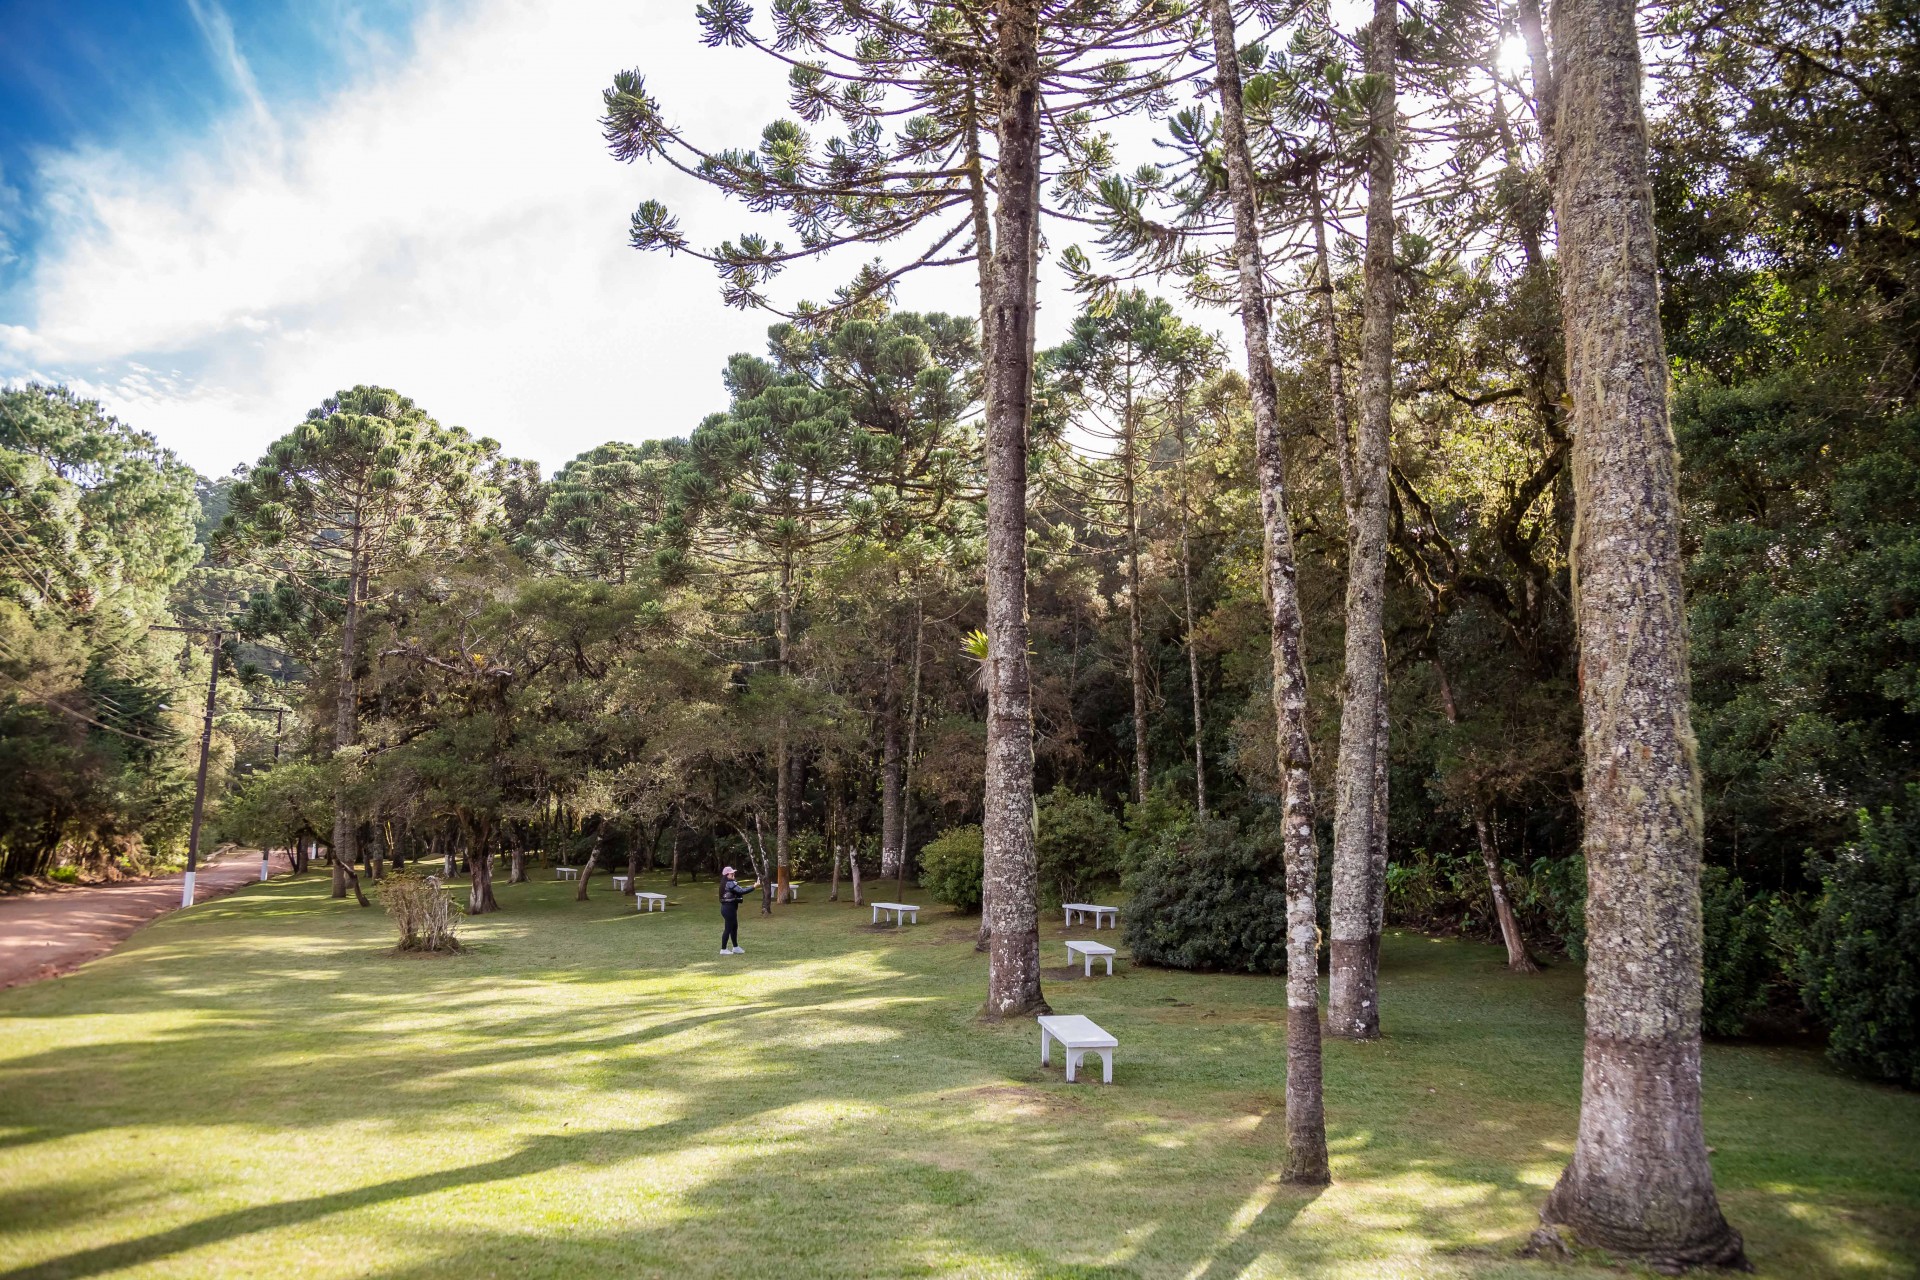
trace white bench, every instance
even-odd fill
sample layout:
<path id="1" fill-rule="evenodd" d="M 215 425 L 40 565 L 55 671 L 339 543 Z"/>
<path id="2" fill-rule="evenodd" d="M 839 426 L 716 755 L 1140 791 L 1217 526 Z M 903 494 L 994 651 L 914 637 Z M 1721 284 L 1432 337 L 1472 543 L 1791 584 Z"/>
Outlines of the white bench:
<path id="1" fill-rule="evenodd" d="M 1066 1053 L 1066 1081 L 1075 1082 L 1078 1067 L 1087 1052 L 1099 1053 L 1103 1063 L 1103 1083 L 1112 1083 L 1112 1052 L 1117 1046 L 1117 1039 L 1086 1017 L 1078 1015 L 1045 1015 L 1037 1018 L 1041 1031 L 1041 1059 L 1043 1067 L 1050 1064 L 1050 1041 L 1057 1041 Z"/>
<path id="2" fill-rule="evenodd" d="M 796 882 L 790 882 L 787 888 L 788 898 L 788 902 L 798 902 L 800 899 L 800 885 Z"/>
<path id="3" fill-rule="evenodd" d="M 629 890 L 633 878 L 625 874 L 616 874 L 611 877 L 616 892 L 624 893 Z"/>
<path id="4" fill-rule="evenodd" d="M 900 927 L 910 914 L 913 923 L 917 924 L 917 914 L 920 909 L 917 905 L 887 902 L 872 902 L 872 923 L 877 925 L 881 912 L 887 912 L 893 915 L 896 927 Z"/>
<path id="5" fill-rule="evenodd" d="M 1076 913 L 1085 918 L 1090 916 L 1097 931 L 1102 925 L 1103 919 L 1112 918 L 1109 927 L 1117 927 L 1118 907 L 1079 903 L 1067 903 L 1062 906 L 1066 924 L 1070 925 L 1074 923 Z"/>
<path id="6" fill-rule="evenodd" d="M 555 868 L 556 880 L 563 881 L 579 879 L 580 868 L 561 866 Z"/>
<path id="7" fill-rule="evenodd" d="M 1069 957 L 1069 968 L 1076 953 L 1079 953 L 1084 963 L 1084 975 L 1090 977 L 1092 959 L 1097 956 L 1105 958 L 1107 975 L 1112 977 L 1115 952 L 1113 947 L 1095 941 L 1066 941 L 1066 946 Z"/>
<path id="8" fill-rule="evenodd" d="M 635 892 L 638 911 L 649 912 L 656 910 L 665 911 L 667 904 L 667 895 L 662 893 L 646 892 Z"/>

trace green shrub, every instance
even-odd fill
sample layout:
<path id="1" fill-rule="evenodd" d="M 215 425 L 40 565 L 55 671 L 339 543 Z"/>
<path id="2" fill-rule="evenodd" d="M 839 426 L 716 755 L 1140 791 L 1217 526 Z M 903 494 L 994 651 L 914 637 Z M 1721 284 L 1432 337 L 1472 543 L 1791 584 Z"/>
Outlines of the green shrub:
<path id="1" fill-rule="evenodd" d="M 1737 1036 L 1743 1031 L 1748 1019 L 1766 1004 L 1768 989 L 1780 972 L 1771 944 L 1772 901 L 1767 894 L 1752 894 L 1744 882 L 1721 867 L 1706 867 L 1700 880 L 1704 939 L 1702 1008 L 1703 1030 L 1713 1036 Z"/>
<path id="2" fill-rule="evenodd" d="M 1097 883 L 1120 878 L 1121 829 L 1118 822 L 1099 797 L 1075 793 L 1058 786 L 1039 801 L 1036 852 L 1040 896 L 1043 906 L 1058 907 L 1061 903 L 1080 900 Z"/>
<path id="3" fill-rule="evenodd" d="M 56 882 L 70 884 L 77 883 L 79 879 L 79 867 L 70 864 L 52 867 L 47 873 L 47 878 Z"/>
<path id="4" fill-rule="evenodd" d="M 1584 962 L 1586 931 L 1586 870 L 1584 857 L 1578 854 L 1561 858 L 1542 858 L 1523 870 L 1507 863 L 1509 896 L 1519 917 L 1524 933 L 1531 939 L 1554 938 L 1570 959 Z"/>
<path id="5" fill-rule="evenodd" d="M 1261 832 L 1245 832 L 1232 820 L 1213 818 L 1169 829 L 1155 846 L 1139 851 L 1125 878 L 1128 901 L 1126 940 L 1136 962 L 1183 969 L 1281 974 L 1286 969 L 1286 917 L 1282 851 L 1277 838 Z"/>
<path id="6" fill-rule="evenodd" d="M 1830 858 L 1815 858 L 1811 864 L 1823 883 L 1798 955 L 1803 995 L 1809 1007 L 1830 1025 L 1828 1056 L 1841 1066 L 1920 1089 L 1920 786 L 1909 786 L 1904 811 L 1884 808 L 1878 818 L 1862 810 L 1859 837 Z"/>
<path id="7" fill-rule="evenodd" d="M 789 842 L 790 878 L 797 883 L 830 878 L 832 871 L 830 852 L 822 835 L 814 831 L 800 831 L 792 834 Z"/>
<path id="8" fill-rule="evenodd" d="M 1192 804 L 1187 798 L 1182 784 L 1172 779 L 1164 779 L 1149 790 L 1140 802 L 1127 804 L 1125 808 L 1123 861 L 1130 862 L 1139 854 L 1154 847 L 1168 832 L 1188 827 L 1196 816 Z"/>
<path id="9" fill-rule="evenodd" d="M 979 911 L 982 900 L 984 838 L 980 826 L 963 826 L 945 831 L 921 849 L 919 883 L 923 889 L 938 901 L 944 902 L 963 912 Z"/>

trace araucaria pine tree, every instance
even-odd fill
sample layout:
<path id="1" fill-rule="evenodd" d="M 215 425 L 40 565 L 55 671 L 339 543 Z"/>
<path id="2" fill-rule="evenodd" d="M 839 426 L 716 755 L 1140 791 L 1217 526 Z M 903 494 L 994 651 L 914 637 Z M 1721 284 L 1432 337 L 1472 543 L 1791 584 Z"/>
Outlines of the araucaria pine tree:
<path id="1" fill-rule="evenodd" d="M 1553 10 L 1557 170 L 1555 194 L 1577 510 L 1574 555 L 1583 724 L 1585 851 L 1588 872 L 1586 1030 L 1581 1113 L 1574 1155 L 1543 1209 L 1543 1219 L 1586 1243 L 1665 1267 L 1742 1264 L 1742 1242 L 1718 1206 L 1701 1118 L 1702 788 L 1690 710 L 1675 442 L 1670 423 L 1634 0 L 1569 0 Z"/>

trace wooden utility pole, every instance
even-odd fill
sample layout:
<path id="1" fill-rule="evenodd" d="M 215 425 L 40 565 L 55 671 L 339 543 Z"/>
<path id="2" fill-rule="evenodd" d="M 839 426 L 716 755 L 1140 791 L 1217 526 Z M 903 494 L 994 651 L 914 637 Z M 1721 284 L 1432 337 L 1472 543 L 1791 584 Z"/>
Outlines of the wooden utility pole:
<path id="1" fill-rule="evenodd" d="M 273 712 L 276 716 L 276 729 L 274 741 L 274 766 L 278 766 L 280 759 L 281 740 L 284 727 L 284 717 L 288 708 L 269 705 L 248 705 L 244 710 L 255 712 Z M 269 877 L 270 849 L 262 848 L 261 854 L 260 881 L 265 882 Z M 298 859 L 294 856 L 298 851 L 290 849 L 290 861 L 296 874 L 299 870 Z"/>
<path id="2" fill-rule="evenodd" d="M 157 630 L 210 635 L 210 676 L 204 715 L 194 804 L 189 839 L 188 864 L 183 883 L 182 907 L 190 907 L 194 902 L 199 843 L 203 825 L 205 796 L 210 750 L 211 735 L 217 689 L 219 662 L 223 632 L 222 628 L 154 627 Z"/>

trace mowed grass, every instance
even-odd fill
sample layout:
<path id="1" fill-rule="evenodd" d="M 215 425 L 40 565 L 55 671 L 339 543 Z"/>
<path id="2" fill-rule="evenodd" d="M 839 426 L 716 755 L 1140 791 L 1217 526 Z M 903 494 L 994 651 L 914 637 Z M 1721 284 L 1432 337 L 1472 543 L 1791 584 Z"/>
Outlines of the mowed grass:
<path id="1" fill-rule="evenodd" d="M 1598 1265 L 1530 1263 L 1516 1255 L 1571 1147 L 1579 1090 L 1580 973 L 1571 965 L 1526 979 L 1504 973 L 1499 948 L 1395 934 L 1384 949 L 1386 1040 L 1326 1047 L 1327 1097 L 1336 1184 L 1307 1195 L 1277 1183 L 1284 1065 L 1281 981 L 1121 968 L 1115 979 L 1047 975 L 1054 1010 L 1088 1014 L 1120 1037 L 1115 1086 L 1073 1084 L 1039 1066 L 1034 1024 L 979 1022 L 986 961 L 971 948 L 973 923 L 934 909 L 907 930 L 870 929 L 868 911 L 818 900 L 743 919 L 746 956 L 720 957 L 713 883 L 680 886 L 668 914 L 638 915 L 601 880 L 585 905 L 567 884 L 500 886 L 503 913 L 466 923 L 467 953 L 450 959 L 393 955 L 385 914 L 326 900 L 324 876 L 269 883 L 162 921 L 72 977 L 0 994 L 0 1277 L 883 1277 L 1604 1276 Z M 1847 1080 L 1806 1050 L 1708 1045 L 1705 1116 L 1722 1198 L 1762 1274 L 1799 1277 L 1920 1275 L 1920 1097 Z M 1061 925 L 1042 924 L 1046 964 L 1064 966 Z"/>

